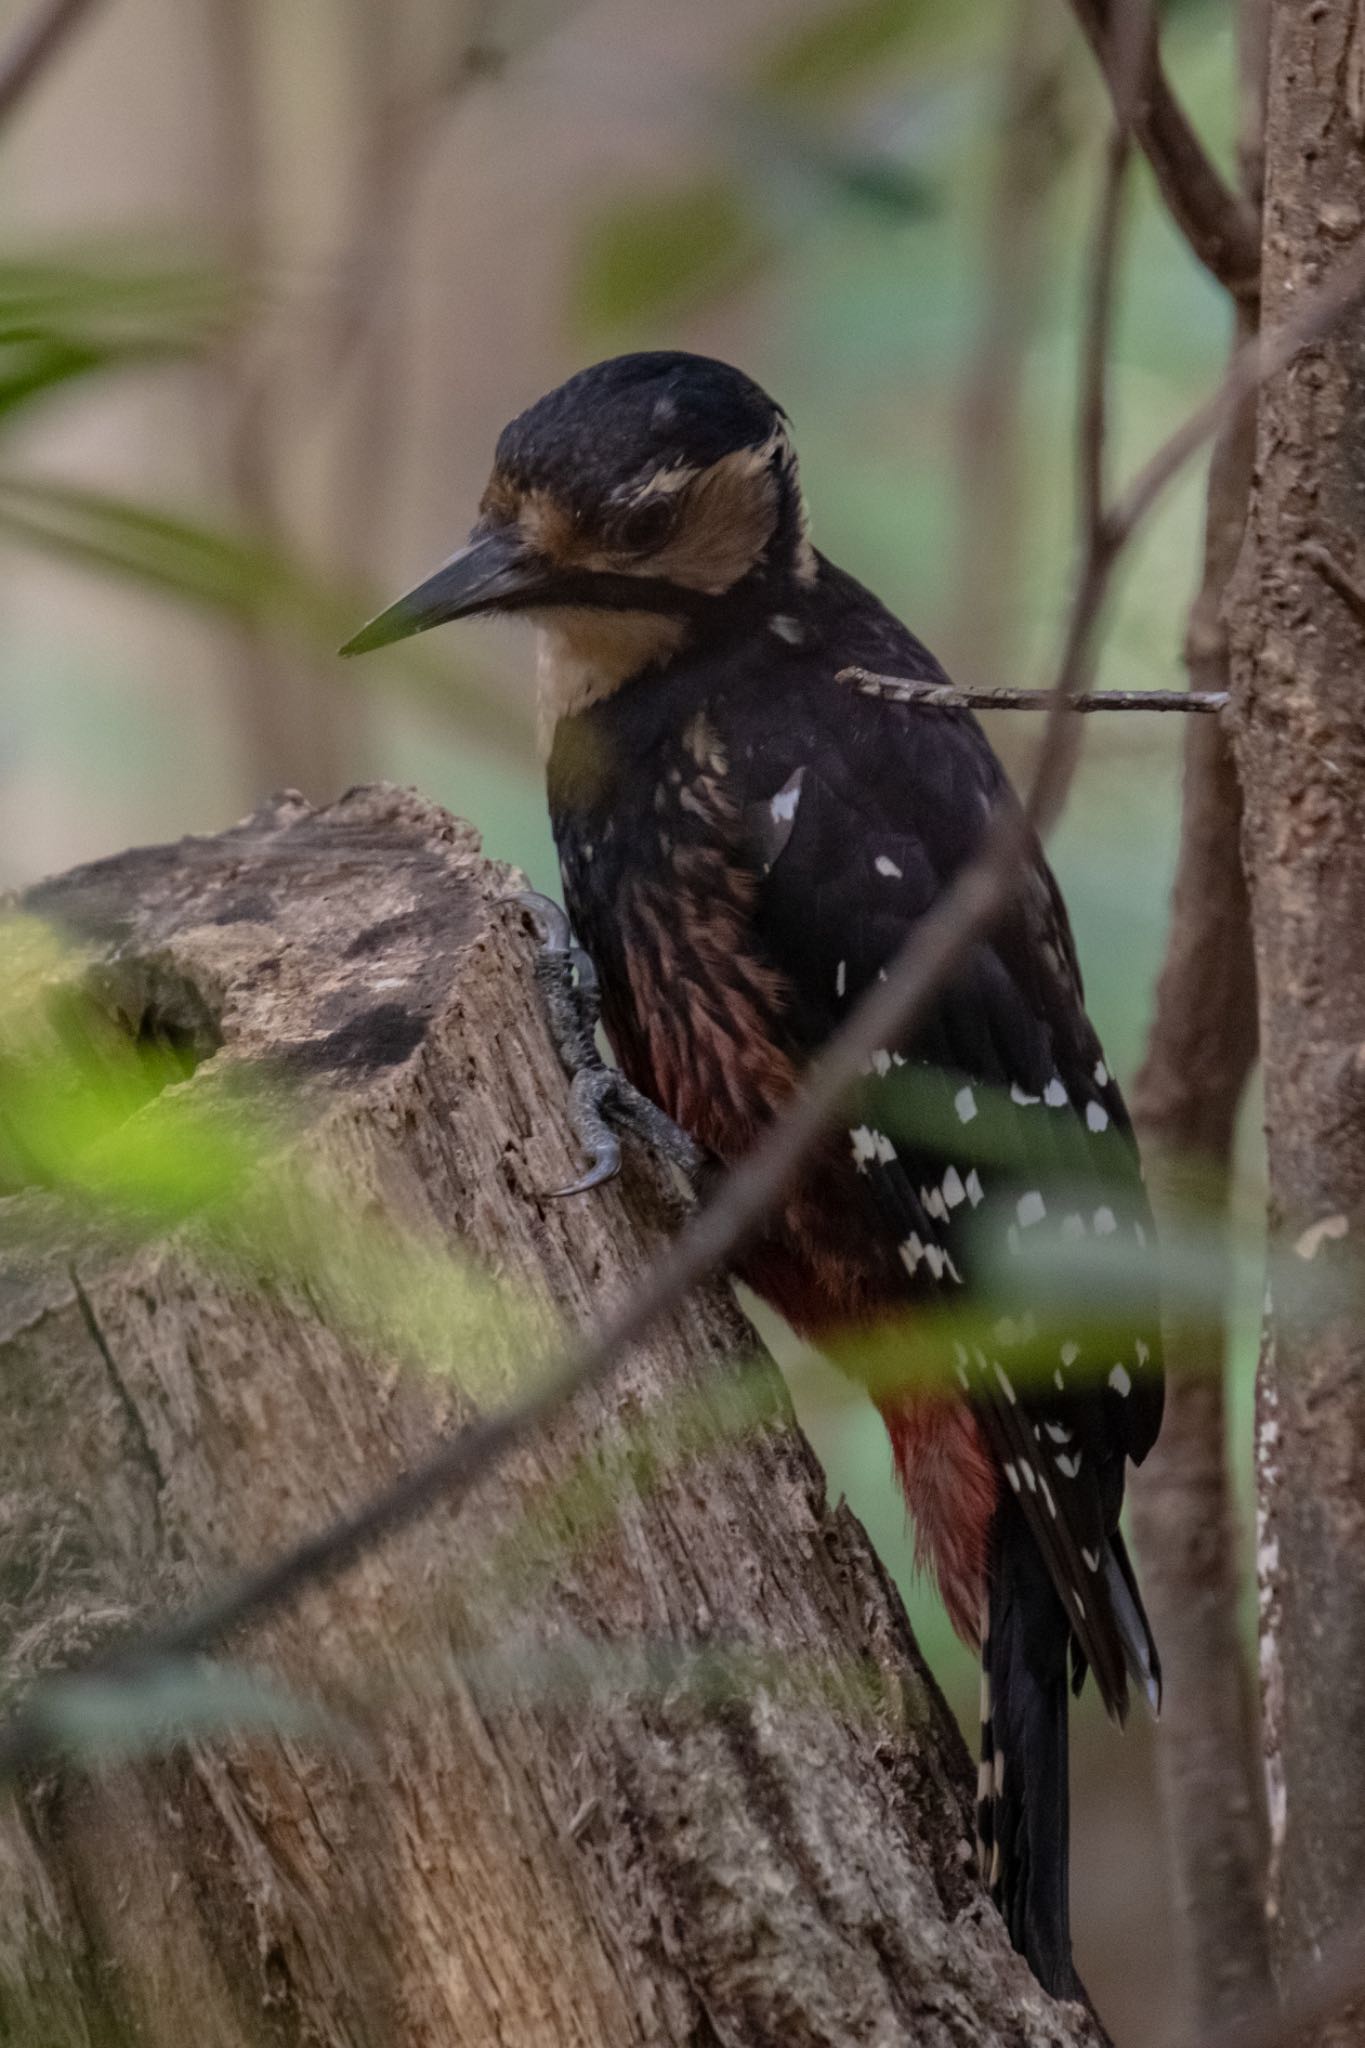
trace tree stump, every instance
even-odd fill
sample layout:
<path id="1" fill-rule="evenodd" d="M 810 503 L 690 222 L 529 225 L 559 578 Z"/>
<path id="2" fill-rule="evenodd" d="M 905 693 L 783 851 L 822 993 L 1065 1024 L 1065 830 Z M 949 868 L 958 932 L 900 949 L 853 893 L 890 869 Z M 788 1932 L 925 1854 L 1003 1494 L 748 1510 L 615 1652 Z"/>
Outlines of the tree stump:
<path id="1" fill-rule="evenodd" d="M 459 1512 L 441 1511 L 223 1647 L 223 1658 L 348 1714 L 347 1730 L 212 1731 L 124 1761 L 44 1766 L 0 1799 L 0 2040 L 44 2048 L 262 2048 L 262 2044 L 649 2048 L 1085 2042 L 1101 2038 L 1082 2009 L 1048 2002 L 1008 1944 L 972 1870 L 968 1762 L 894 1592 L 854 1517 L 825 1500 L 822 1476 L 753 1334 L 722 1284 L 695 1297 L 549 1433 L 488 1477 Z M 0 1347 L 7 1424 L 0 1440 L 0 1612 L 11 1701 L 30 1675 L 193 1598 L 355 1505 L 538 1365 L 535 1349 L 621 1293 L 677 1219 L 671 1190 L 638 1162 L 615 1188 L 563 1205 L 542 1196 L 577 1171 L 558 1066 L 535 1004 L 525 914 L 506 900 L 517 878 L 481 858 L 473 831 L 409 793 L 370 787 L 318 812 L 288 795 L 222 836 L 126 853 L 38 887 L 23 905 L 82 945 L 82 1000 L 183 1052 L 184 1082 L 231 1115 L 234 1080 L 265 1076 L 288 1098 L 289 1128 L 256 1170 L 289 1208 L 291 1188 L 339 1187 L 366 1228 L 474 1260 L 506 1290 L 507 1313 L 474 1316 L 425 1367 L 332 1317 L 283 1268 L 256 1286 L 207 1247 L 197 1219 L 154 1234 L 75 1225 L 40 1188 L 0 1200 Z M 749 1406 L 737 1427 L 727 1395 L 741 1361 Z"/>

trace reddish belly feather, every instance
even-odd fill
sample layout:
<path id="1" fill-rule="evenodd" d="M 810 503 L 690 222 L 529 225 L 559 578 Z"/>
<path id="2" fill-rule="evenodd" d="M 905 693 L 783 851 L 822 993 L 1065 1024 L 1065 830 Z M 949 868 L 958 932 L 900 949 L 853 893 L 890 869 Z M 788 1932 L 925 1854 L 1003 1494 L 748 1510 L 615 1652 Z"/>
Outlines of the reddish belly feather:
<path id="1" fill-rule="evenodd" d="M 847 1150 L 833 1140 L 820 1149 L 776 1216 L 735 1262 L 735 1272 L 803 1337 L 819 1347 L 822 1338 L 904 1311 L 903 1277 L 892 1246 L 868 1212 Z M 761 1028 L 761 1021 L 743 997 L 733 1005 L 692 1007 L 682 1016 L 674 1005 L 652 1003 L 611 1036 L 629 1078 L 728 1165 L 742 1158 L 795 1085 L 796 1068 Z M 933 1574 L 956 1632 L 973 1647 L 978 1643 L 998 1474 L 974 1415 L 962 1400 L 935 1393 L 898 1392 L 877 1402 L 889 1434 L 895 1470 L 914 1523 L 917 1561 Z"/>

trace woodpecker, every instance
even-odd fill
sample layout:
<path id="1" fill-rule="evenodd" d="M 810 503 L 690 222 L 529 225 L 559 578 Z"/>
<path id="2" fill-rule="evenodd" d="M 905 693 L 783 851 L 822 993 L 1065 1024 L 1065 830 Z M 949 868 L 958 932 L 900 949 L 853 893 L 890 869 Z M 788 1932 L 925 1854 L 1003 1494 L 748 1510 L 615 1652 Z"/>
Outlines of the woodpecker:
<path id="1" fill-rule="evenodd" d="M 569 917 L 598 974 L 606 1035 L 627 1078 L 721 1163 L 740 1160 L 787 1101 L 804 1067 L 977 849 L 995 811 L 1017 800 L 971 713 L 919 700 L 913 685 L 948 682 L 934 656 L 873 595 L 813 547 L 787 417 L 756 383 L 726 364 L 681 352 L 628 354 L 581 371 L 506 426 L 468 546 L 347 643 L 352 654 L 473 613 L 526 612 L 539 630 L 538 689 L 549 798 Z M 1159 1432 L 1163 1392 L 1149 1212 L 1130 1120 L 1089 1019 L 1065 904 L 1033 840 L 1014 900 L 905 1041 L 876 1051 L 854 1113 L 816 1151 L 765 1228 L 735 1258 L 735 1272 L 813 1343 L 856 1358 L 849 1334 L 890 1331 L 906 1368 L 873 1385 L 917 1538 L 956 1629 L 982 1656 L 982 1728 L 977 1827 L 985 1875 L 1016 1947 L 1055 1996 L 1083 1996 L 1071 1958 L 1068 1897 L 1067 1689 L 1091 1670 L 1108 1713 L 1123 1720 L 1131 1682 L 1156 1710 L 1160 1665 L 1119 1526 L 1126 1460 L 1141 1461 Z M 1108 1305 L 1087 1312 L 1057 1278 L 1089 1257 Z M 1115 1247 L 1132 1254 L 1115 1289 Z"/>

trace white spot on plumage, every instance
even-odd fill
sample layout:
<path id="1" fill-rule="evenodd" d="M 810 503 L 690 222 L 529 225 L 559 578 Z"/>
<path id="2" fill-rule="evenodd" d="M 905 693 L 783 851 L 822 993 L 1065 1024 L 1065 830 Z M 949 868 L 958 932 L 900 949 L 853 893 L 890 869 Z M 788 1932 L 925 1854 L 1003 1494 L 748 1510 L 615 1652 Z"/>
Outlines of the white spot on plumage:
<path id="1" fill-rule="evenodd" d="M 1060 1356 L 1063 1367 L 1068 1368 L 1074 1364 L 1079 1355 L 1079 1347 L 1075 1341 L 1067 1340 L 1060 1348 Z"/>
<path id="2" fill-rule="evenodd" d="M 880 853 L 875 859 L 874 866 L 877 872 L 887 878 L 903 878 L 903 871 L 900 866 L 888 856 Z"/>
<path id="3" fill-rule="evenodd" d="M 1061 1369 L 1055 1369 L 1053 1375 L 1054 1383 L 1060 1391 L 1065 1391 L 1065 1381 L 1063 1373 Z"/>
<path id="4" fill-rule="evenodd" d="M 795 817 L 801 794 L 799 783 L 794 785 L 790 784 L 772 797 L 769 805 L 770 813 L 775 821 L 788 822 Z"/>
<path id="5" fill-rule="evenodd" d="M 913 1277 L 924 1255 L 925 1246 L 916 1232 L 899 1245 L 899 1255 L 909 1274 Z"/>
<path id="6" fill-rule="evenodd" d="M 1111 1369 L 1108 1375 L 1108 1385 L 1125 1398 L 1131 1391 L 1131 1379 L 1125 1367 L 1120 1363 L 1116 1363 Z"/>
<path id="7" fill-rule="evenodd" d="M 871 1071 L 881 1077 L 885 1077 L 889 1072 L 891 1067 L 891 1054 L 883 1049 L 877 1049 L 871 1054 L 870 1065 Z"/>
<path id="8" fill-rule="evenodd" d="M 1093 1552 L 1086 1547 L 1082 1547 L 1082 1557 L 1088 1569 L 1093 1573 L 1098 1572 L 1101 1560 L 1099 1552 Z"/>
<path id="9" fill-rule="evenodd" d="M 992 1365 L 995 1376 L 1002 1390 L 1012 1405 L 1016 1404 L 1017 1397 L 1008 1376 L 999 1361 L 992 1360 Z"/>
<path id="10" fill-rule="evenodd" d="M 837 966 L 835 980 L 836 997 L 843 998 L 846 992 L 847 970 L 847 960 L 840 959 Z"/>
<path id="11" fill-rule="evenodd" d="M 973 1207 L 979 1206 L 984 1198 L 984 1191 L 977 1171 L 974 1167 L 968 1174 L 965 1184 L 966 1193 Z"/>
<path id="12" fill-rule="evenodd" d="M 1113 1233 L 1117 1226 L 1113 1211 L 1106 1204 L 1095 1210 L 1092 1221 L 1094 1230 L 1097 1236 L 1105 1236 Z"/>
<path id="13" fill-rule="evenodd" d="M 770 629 L 776 636 L 792 645 L 802 645 L 804 638 L 804 632 L 798 620 L 789 615 L 775 613 L 769 621 Z"/>
<path id="14" fill-rule="evenodd" d="M 943 1199 L 950 1208 L 958 1205 L 965 1200 L 967 1191 L 955 1166 L 949 1165 L 941 1184 Z"/>
<path id="15" fill-rule="evenodd" d="M 1031 1493 L 1037 1491 L 1037 1478 L 1033 1466 L 1026 1460 L 1021 1460 L 1021 1470 L 1025 1481 Z"/>
<path id="16" fill-rule="evenodd" d="M 1082 1453 L 1078 1451 L 1073 1454 L 1058 1454 L 1055 1459 L 1057 1469 L 1065 1476 L 1072 1479 L 1078 1477 L 1082 1462 Z"/>
<path id="17" fill-rule="evenodd" d="M 1048 1435 L 1054 1443 L 1063 1444 L 1069 1443 L 1071 1436 L 1071 1430 L 1064 1425 L 1049 1420 L 1045 1425 Z"/>
<path id="18" fill-rule="evenodd" d="M 1110 1077 L 1105 1063 L 1101 1059 L 1094 1068 L 1094 1080 L 1097 1086 L 1103 1088 L 1108 1085 Z"/>
<path id="19" fill-rule="evenodd" d="M 1146 1342 L 1139 1337 L 1135 1342 L 1135 1356 L 1140 1367 L 1146 1366 L 1150 1358 L 1150 1349 Z"/>
<path id="20" fill-rule="evenodd" d="M 1040 1191 L 1032 1190 L 1020 1197 L 1015 1205 L 1019 1224 L 1024 1227 L 1029 1227 L 1043 1220 L 1046 1214 L 1045 1202 Z"/>
<path id="21" fill-rule="evenodd" d="M 945 1261 L 945 1256 L 941 1248 L 932 1242 L 925 1246 L 925 1259 L 933 1276 L 936 1280 L 942 1277 Z"/>
<path id="22" fill-rule="evenodd" d="M 1050 1516 L 1055 1520 L 1057 1512 L 1055 1501 L 1050 1488 L 1044 1475 L 1039 1472 L 1038 1479 L 1039 1489 L 1046 1505 Z"/>
<path id="23" fill-rule="evenodd" d="M 920 1192 L 921 1200 L 927 1213 L 939 1220 L 947 1220 L 948 1212 L 947 1204 L 942 1193 L 938 1187 L 921 1187 Z"/>
<path id="24" fill-rule="evenodd" d="M 889 1164 L 897 1158 L 895 1147 L 889 1138 L 883 1133 L 879 1131 L 873 1131 L 877 1162 L 883 1164 Z"/>
<path id="25" fill-rule="evenodd" d="M 876 1155 L 875 1135 L 869 1127 L 861 1126 L 850 1130 L 849 1134 L 852 1142 L 854 1164 L 861 1170 L 865 1170 L 866 1166 Z"/>
<path id="26" fill-rule="evenodd" d="M 1004 1461 L 1004 1468 L 1006 1476 L 1012 1488 L 1017 1494 L 1020 1490 L 1020 1479 L 1015 1465 L 1010 1461 Z"/>
<path id="27" fill-rule="evenodd" d="M 1066 1106 L 1070 1100 L 1067 1091 L 1059 1077 L 1055 1077 L 1047 1084 L 1043 1099 L 1047 1106 L 1057 1108 Z"/>
<path id="28" fill-rule="evenodd" d="M 978 1112 L 975 1094 L 970 1086 L 964 1086 L 957 1093 L 954 1099 L 954 1106 L 960 1121 L 965 1124 L 974 1119 Z"/>
<path id="29" fill-rule="evenodd" d="M 1087 1106 L 1086 1115 L 1087 1126 L 1094 1133 L 1101 1133 L 1108 1127 L 1110 1119 L 1108 1113 L 1102 1104 L 1092 1100 Z"/>
<path id="30" fill-rule="evenodd" d="M 1019 1083 L 1013 1082 L 1010 1089 L 1010 1100 L 1020 1106 L 1028 1106 L 1037 1105 L 1041 1100 L 1040 1096 L 1026 1092 Z"/>

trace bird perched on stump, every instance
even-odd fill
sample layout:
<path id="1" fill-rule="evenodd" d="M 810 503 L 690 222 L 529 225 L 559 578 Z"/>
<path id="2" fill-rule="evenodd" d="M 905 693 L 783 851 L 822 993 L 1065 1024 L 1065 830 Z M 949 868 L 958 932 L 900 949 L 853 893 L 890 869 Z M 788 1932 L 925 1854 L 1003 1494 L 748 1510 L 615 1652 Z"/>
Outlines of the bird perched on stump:
<path id="1" fill-rule="evenodd" d="M 985 735 L 969 711 L 918 701 L 914 685 L 947 683 L 935 658 L 871 593 L 814 548 L 786 415 L 752 380 L 722 363 L 677 352 L 617 357 L 573 376 L 506 427 L 468 546 L 348 644 L 352 653 L 473 613 L 526 612 L 539 630 L 539 699 L 551 809 L 569 915 L 600 981 L 603 1023 L 625 1076 L 720 1162 L 737 1162 L 787 1101 L 805 1066 L 981 845 L 993 812 L 1016 801 Z M 1142 1253 L 1152 1228 L 1130 1123 L 1087 1014 L 1066 910 L 1041 850 L 1034 843 L 1011 903 L 904 1041 L 876 1050 L 854 1113 L 816 1151 L 734 1270 L 805 1336 L 859 1368 L 859 1338 L 876 1339 L 873 1385 L 917 1537 L 956 1628 L 983 1660 L 978 1824 L 984 1869 L 1014 1942 L 1053 1994 L 1076 1995 L 1068 1922 L 1067 1688 L 1091 1670 L 1110 1715 L 1124 1718 L 1130 1680 L 1157 1706 L 1159 1664 L 1119 1526 L 1126 1460 L 1141 1461 L 1160 1427 L 1162 1385 L 1154 1292 Z M 1094 1274 L 1088 1305 L 1074 1281 Z"/>

